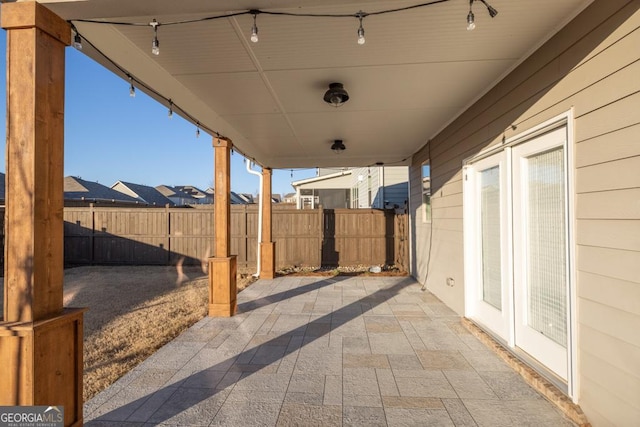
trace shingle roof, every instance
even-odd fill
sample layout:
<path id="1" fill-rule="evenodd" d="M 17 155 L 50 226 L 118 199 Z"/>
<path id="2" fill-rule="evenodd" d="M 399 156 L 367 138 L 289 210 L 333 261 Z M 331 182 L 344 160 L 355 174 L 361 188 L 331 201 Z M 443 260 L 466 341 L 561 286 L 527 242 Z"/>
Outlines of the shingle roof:
<path id="1" fill-rule="evenodd" d="M 113 189 L 98 183 L 84 180 L 78 177 L 68 176 L 64 178 L 64 196 L 65 200 L 102 200 L 135 203 L 139 202 L 136 199 Z"/>
<path id="2" fill-rule="evenodd" d="M 122 181 L 117 181 L 125 186 L 136 194 L 143 202 L 148 204 L 157 206 L 174 205 L 174 203 L 166 197 L 154 187 Z M 116 183 L 114 186 L 118 184 Z"/>
<path id="3" fill-rule="evenodd" d="M 190 199 L 194 200 L 194 204 L 197 200 L 193 196 L 174 187 L 166 185 L 160 185 L 156 187 L 156 190 L 167 198 L 172 197 L 180 198 L 185 199 Z"/>
<path id="4" fill-rule="evenodd" d="M 207 194 L 206 192 L 194 186 L 186 185 L 182 186 L 181 184 L 181 186 L 177 186 L 173 187 L 174 189 L 188 194 L 194 197 L 199 198 L 205 197 Z"/>

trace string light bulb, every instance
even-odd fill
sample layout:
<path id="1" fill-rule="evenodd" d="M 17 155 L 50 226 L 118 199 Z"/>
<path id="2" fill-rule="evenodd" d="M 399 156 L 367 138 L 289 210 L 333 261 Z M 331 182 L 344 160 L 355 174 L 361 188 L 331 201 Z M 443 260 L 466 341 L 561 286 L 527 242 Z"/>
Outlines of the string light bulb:
<path id="1" fill-rule="evenodd" d="M 364 45 L 366 41 L 365 38 L 365 32 L 363 26 L 363 19 L 365 15 L 365 14 L 361 9 L 357 14 L 359 21 L 360 24 L 357 33 L 358 38 L 357 39 L 357 43 L 360 45 Z"/>
<path id="2" fill-rule="evenodd" d="M 72 44 L 74 48 L 81 51 L 82 49 L 82 40 L 80 35 L 76 30 L 75 32 L 73 42 Z"/>
<path id="3" fill-rule="evenodd" d="M 470 31 L 474 30 L 476 26 L 474 20 L 474 15 L 472 11 L 473 0 L 470 0 L 469 5 L 469 12 L 467 16 L 467 30 Z"/>
<path id="4" fill-rule="evenodd" d="M 136 95 L 135 88 L 133 84 L 133 79 L 130 75 L 129 77 L 130 87 L 129 93 L 130 97 L 134 98 Z"/>
<path id="5" fill-rule="evenodd" d="M 199 138 L 200 136 L 200 124 L 198 121 L 196 124 L 196 138 Z"/>
<path id="6" fill-rule="evenodd" d="M 256 43 L 259 41 L 258 34 L 258 29 L 256 21 L 257 16 L 257 12 L 253 10 L 253 25 L 251 29 L 251 34 L 250 38 L 251 42 Z"/>
<path id="7" fill-rule="evenodd" d="M 169 103 L 168 116 L 170 119 L 173 117 L 173 103 L 171 99 L 169 99 Z"/>
<path id="8" fill-rule="evenodd" d="M 472 11 L 469 11 L 468 15 L 467 16 L 467 30 L 470 31 L 474 30 L 476 26 L 474 20 L 474 15 Z"/>
<path id="9" fill-rule="evenodd" d="M 153 55 L 157 55 L 156 56 L 160 54 L 159 41 L 157 35 L 157 28 L 160 24 L 155 20 L 157 19 L 153 19 L 151 23 L 149 25 L 153 27 L 154 35 L 152 42 L 152 47 L 151 51 Z"/>
<path id="10" fill-rule="evenodd" d="M 469 12 L 467 16 L 467 30 L 472 31 L 476 26 L 474 21 L 475 19 L 472 9 L 473 2 L 478 0 L 470 0 L 469 3 L 470 7 L 469 8 Z M 488 4 L 486 0 L 479 0 L 481 2 L 484 4 L 491 18 L 493 18 L 499 13 L 495 8 Z"/>

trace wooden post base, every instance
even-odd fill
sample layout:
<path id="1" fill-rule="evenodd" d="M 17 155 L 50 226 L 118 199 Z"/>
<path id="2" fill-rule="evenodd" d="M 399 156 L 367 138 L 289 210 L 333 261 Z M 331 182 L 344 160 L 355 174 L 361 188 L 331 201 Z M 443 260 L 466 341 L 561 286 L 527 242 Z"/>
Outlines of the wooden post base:
<path id="1" fill-rule="evenodd" d="M 228 257 L 215 257 L 209 258 L 209 317 L 231 317 L 236 313 L 237 305 L 237 288 L 236 284 L 237 264 L 237 259 L 235 255 Z"/>
<path id="2" fill-rule="evenodd" d="M 261 258 L 260 279 L 271 279 L 275 278 L 275 242 L 264 242 L 260 244 Z"/>
<path id="3" fill-rule="evenodd" d="M 86 309 L 65 309 L 62 314 L 47 319 L 34 322 L 0 322 L 0 363 L 3 373 L 0 377 L 0 406 L 64 406 L 64 426 L 80 426 L 83 422 L 83 314 Z"/>

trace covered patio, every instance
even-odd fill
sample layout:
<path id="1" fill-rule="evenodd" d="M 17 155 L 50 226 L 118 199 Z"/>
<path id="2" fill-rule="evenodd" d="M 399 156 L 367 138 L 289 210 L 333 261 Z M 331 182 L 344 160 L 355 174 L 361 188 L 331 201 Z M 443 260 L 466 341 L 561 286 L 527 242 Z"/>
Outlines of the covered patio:
<path id="1" fill-rule="evenodd" d="M 196 324 L 103 392 L 85 404 L 85 425 L 102 426 L 125 425 L 254 426 L 342 426 L 386 426 L 409 425 L 504 426 L 523 425 L 550 426 L 573 425 L 554 406 L 526 384 L 520 376 L 463 327 L 457 315 L 410 277 L 285 277 L 258 281 L 238 295 L 238 314 L 230 318 L 206 318 Z"/>
<path id="2" fill-rule="evenodd" d="M 535 368 L 598 425 L 633 425 L 640 413 L 638 274 L 638 167 L 640 3 L 636 0 L 542 0 L 535 3 L 474 0 L 436 0 L 426 3 L 361 0 L 346 1 L 276 0 L 258 10 L 254 2 L 185 0 L 44 0 L 2 2 L 1 26 L 7 30 L 7 115 L 4 318 L 0 324 L 0 363 L 9 367 L 0 380 L 0 405 L 65 405 L 65 425 L 81 425 L 84 419 L 111 425 L 122 422 L 232 424 L 295 424 L 328 417 L 326 424 L 405 424 L 558 425 L 565 420 L 460 326 L 460 316 L 466 316 L 500 341 L 502 348 Z M 209 264 L 209 317 L 90 403 L 84 417 L 82 395 L 83 308 L 63 307 L 63 197 L 65 48 L 72 44 L 125 80 L 123 91 L 144 92 L 213 138 L 216 237 Z M 443 305 L 411 279 L 276 279 L 270 196 L 273 169 L 368 166 L 409 165 L 410 274 L 442 300 Z M 236 298 L 236 261 L 230 243 L 230 156 L 235 150 L 262 168 L 259 271 L 263 280 Z M 530 274 L 545 270 L 545 257 L 531 254 L 554 254 L 554 289 L 535 292 L 545 302 L 538 311 L 527 292 L 550 280 Z M 552 151 L 553 194 L 545 189 L 550 179 L 526 169 Z M 537 221 L 532 212 L 545 204 L 531 196 L 530 186 L 557 202 L 548 219 Z M 483 187 L 493 191 L 495 203 L 474 210 Z M 563 225 L 533 240 L 534 224 L 546 223 Z M 478 212 L 495 221 L 483 230 Z M 341 83 L 347 94 L 324 93 Z M 338 139 L 345 143 L 337 156 L 331 148 Z M 480 249 L 484 236 L 493 238 L 493 246 Z M 532 311 L 543 320 L 530 323 Z"/>

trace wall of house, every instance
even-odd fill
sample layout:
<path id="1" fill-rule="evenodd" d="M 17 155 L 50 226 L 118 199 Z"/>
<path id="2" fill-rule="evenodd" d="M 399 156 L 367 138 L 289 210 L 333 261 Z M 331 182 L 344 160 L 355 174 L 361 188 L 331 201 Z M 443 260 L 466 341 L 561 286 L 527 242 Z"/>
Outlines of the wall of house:
<path id="1" fill-rule="evenodd" d="M 118 182 L 111 187 L 112 189 L 120 192 L 136 199 L 137 199 L 141 200 L 139 196 L 125 185 L 120 182 Z"/>
<path id="2" fill-rule="evenodd" d="M 640 415 L 640 275 L 640 1 L 596 0 L 579 15 L 433 139 L 414 156 L 410 172 L 413 261 L 412 274 L 423 282 L 429 264 L 428 289 L 459 313 L 463 315 L 464 304 L 462 192 L 461 169 L 463 160 L 490 146 L 500 143 L 503 134 L 509 138 L 573 108 L 574 119 L 575 235 L 577 293 L 578 397 L 580 405 L 593 425 L 635 425 Z M 422 223 L 421 211 L 420 166 L 429 157 L 431 162 L 433 224 Z M 454 278 L 455 286 L 446 286 L 446 277 Z M 429 232 L 433 232 L 433 242 L 429 245 Z M 429 246 L 432 258 L 428 263 Z"/>
<path id="3" fill-rule="evenodd" d="M 358 188 L 358 199 L 357 208 L 382 208 L 382 201 L 380 201 L 380 206 L 374 203 L 378 194 L 380 183 L 380 168 L 376 166 L 371 167 L 359 168 L 353 170 L 352 175 L 352 185 Z M 371 192 L 369 197 L 369 191 Z"/>
<path id="4" fill-rule="evenodd" d="M 408 198 L 408 168 L 405 166 L 386 166 L 381 168 L 381 171 L 383 175 L 382 184 L 384 188 L 383 192 L 378 196 L 383 198 L 382 202 L 386 207 L 396 205 L 402 207 Z"/>

